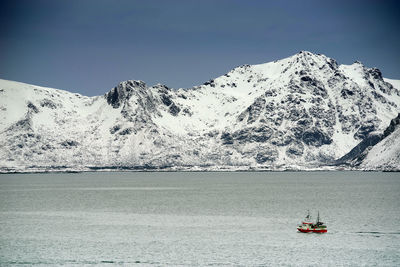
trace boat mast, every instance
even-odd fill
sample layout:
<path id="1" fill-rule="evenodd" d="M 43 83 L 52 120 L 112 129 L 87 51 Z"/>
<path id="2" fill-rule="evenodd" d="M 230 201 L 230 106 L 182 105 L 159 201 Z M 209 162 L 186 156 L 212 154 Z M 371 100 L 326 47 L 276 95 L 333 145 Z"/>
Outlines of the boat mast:
<path id="1" fill-rule="evenodd" d="M 317 223 L 320 221 L 319 212 L 318 210 L 317 221 Z"/>
<path id="2" fill-rule="evenodd" d="M 306 218 L 307 220 L 311 220 L 310 212 L 311 211 L 307 210 L 307 214 Z"/>

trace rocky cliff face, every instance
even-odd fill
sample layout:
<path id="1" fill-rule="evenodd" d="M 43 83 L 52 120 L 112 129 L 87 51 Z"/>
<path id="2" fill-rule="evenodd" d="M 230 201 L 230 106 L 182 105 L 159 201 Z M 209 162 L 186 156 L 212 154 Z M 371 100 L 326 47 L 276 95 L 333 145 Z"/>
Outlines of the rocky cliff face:
<path id="1" fill-rule="evenodd" d="M 351 65 L 338 65 L 336 61 L 325 56 L 303 51 L 294 56 L 265 64 L 240 66 L 226 74 L 193 88 L 175 90 L 163 85 L 147 86 L 143 81 L 126 81 L 119 84 L 105 95 L 91 98 L 58 90 L 6 81 L 0 82 L 0 168 L 7 170 L 70 168 L 74 169 L 115 167 L 138 168 L 168 168 L 245 169 L 249 168 L 262 169 L 317 168 L 331 164 L 348 153 L 361 142 L 374 135 L 382 134 L 400 110 L 400 90 L 384 80 L 380 71 L 375 68 L 368 68 L 357 62 Z"/>

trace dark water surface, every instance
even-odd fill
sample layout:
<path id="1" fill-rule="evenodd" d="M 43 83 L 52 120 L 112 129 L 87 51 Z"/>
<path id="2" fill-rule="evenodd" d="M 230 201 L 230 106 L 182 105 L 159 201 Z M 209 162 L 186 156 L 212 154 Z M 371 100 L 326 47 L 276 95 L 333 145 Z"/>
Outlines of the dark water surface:
<path id="1" fill-rule="evenodd" d="M 20 264 L 59 265 L 108 265 L 112 264 L 131 265 L 218 265 L 377 265 L 400 266 L 400 174 L 375 172 L 186 172 L 100 172 L 69 174 L 22 174 L 0 175 L 0 265 Z M 318 210 L 328 227 L 328 233 L 323 235 L 297 233 L 296 228 L 308 208 L 315 217 Z"/>

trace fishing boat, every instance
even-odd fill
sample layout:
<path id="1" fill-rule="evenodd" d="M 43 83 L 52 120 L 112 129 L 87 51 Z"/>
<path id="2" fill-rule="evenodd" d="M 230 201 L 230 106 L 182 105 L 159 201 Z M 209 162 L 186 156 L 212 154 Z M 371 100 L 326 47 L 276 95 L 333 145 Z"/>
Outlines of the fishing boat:
<path id="1" fill-rule="evenodd" d="M 316 233 L 326 233 L 327 231 L 327 227 L 324 223 L 320 221 L 319 210 L 316 222 L 317 223 L 313 223 L 309 211 L 308 212 L 305 218 L 299 226 L 297 227 L 298 231 L 305 233 L 311 233 L 309 232 Z"/>

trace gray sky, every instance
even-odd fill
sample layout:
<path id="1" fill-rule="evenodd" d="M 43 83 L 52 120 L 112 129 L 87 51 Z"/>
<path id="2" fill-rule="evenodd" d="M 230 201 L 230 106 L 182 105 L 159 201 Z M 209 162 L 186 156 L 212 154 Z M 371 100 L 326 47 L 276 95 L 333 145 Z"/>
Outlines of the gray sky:
<path id="1" fill-rule="evenodd" d="M 91 96 L 103 94 L 121 81 L 131 79 L 142 80 L 149 84 L 162 83 L 174 88 L 194 86 L 221 75 L 238 65 L 263 63 L 290 56 L 301 50 L 324 54 L 335 59 L 341 64 L 349 64 L 358 59 L 369 67 L 379 67 L 385 77 L 400 79 L 400 1 L 370 0 L 348 1 L 288 1 L 182 0 L 111 1 L 99 0 L 71 0 L 67 1 L 47 0 L 15 0 L 0 2 L 0 78 L 62 89 Z"/>

